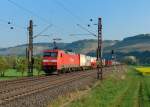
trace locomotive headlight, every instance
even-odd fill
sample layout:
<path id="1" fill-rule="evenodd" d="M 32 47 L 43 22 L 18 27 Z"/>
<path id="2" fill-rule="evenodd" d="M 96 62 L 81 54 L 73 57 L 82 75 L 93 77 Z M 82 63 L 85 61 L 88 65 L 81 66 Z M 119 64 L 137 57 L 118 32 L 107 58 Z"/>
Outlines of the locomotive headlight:
<path id="1" fill-rule="evenodd" d="M 48 62 L 57 62 L 57 60 L 51 60 Z"/>
<path id="2" fill-rule="evenodd" d="M 43 60 L 43 62 L 49 62 L 49 60 Z"/>
<path id="3" fill-rule="evenodd" d="M 57 62 L 57 60 L 43 60 L 43 62 Z"/>

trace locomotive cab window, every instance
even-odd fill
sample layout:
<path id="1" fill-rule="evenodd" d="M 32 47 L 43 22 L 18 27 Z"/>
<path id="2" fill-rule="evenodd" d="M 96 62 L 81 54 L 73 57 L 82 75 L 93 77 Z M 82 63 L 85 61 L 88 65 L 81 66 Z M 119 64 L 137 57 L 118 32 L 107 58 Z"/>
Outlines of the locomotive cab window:
<path id="1" fill-rule="evenodd" d="M 60 55 L 61 59 L 62 57 L 62 52 Z"/>
<path id="2" fill-rule="evenodd" d="M 52 57 L 56 58 L 57 56 L 57 52 L 44 52 L 44 55 L 42 56 L 47 57 Z"/>

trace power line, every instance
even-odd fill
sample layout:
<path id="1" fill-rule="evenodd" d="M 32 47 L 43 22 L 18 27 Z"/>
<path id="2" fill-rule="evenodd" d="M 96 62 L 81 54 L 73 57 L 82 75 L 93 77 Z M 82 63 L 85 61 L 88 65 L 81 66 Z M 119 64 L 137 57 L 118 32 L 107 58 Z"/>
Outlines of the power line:
<path id="1" fill-rule="evenodd" d="M 12 0 L 8 0 L 8 2 L 9 2 L 17 7 L 22 10 L 32 15 L 37 17 L 39 19 L 46 23 L 50 23 L 48 20 L 42 17 L 28 9 L 15 2 Z M 48 25 L 50 26 L 54 25 L 52 26 L 55 27 L 57 25 L 51 24 Z M 57 29 L 61 27 L 57 26 L 57 28 Z M 42 31 L 42 33 L 44 32 L 46 31 Z"/>
<path id="2" fill-rule="evenodd" d="M 15 2 L 11 0 L 7 0 L 8 2 L 23 10 L 26 11 L 26 12 L 31 14 L 35 16 L 41 20 L 46 23 L 48 22 L 48 23 L 50 22 L 46 19 L 42 17 L 28 9 Z"/>
<path id="3" fill-rule="evenodd" d="M 0 19 L 0 21 L 4 23 L 8 23 L 10 21 L 3 20 L 5 19 Z"/>
<path id="4" fill-rule="evenodd" d="M 41 20 L 46 23 L 49 23 L 49 21 L 35 13 L 28 9 L 15 2 L 12 0 L 8 0 L 8 2 L 14 5 L 20 9 L 23 10 L 28 13 L 34 16 L 35 16 Z M 46 28 L 36 35 L 40 35 L 49 29 L 49 27 L 52 27 L 52 24 L 49 24 Z M 25 29 L 26 29 L 26 28 L 25 27 Z"/>
<path id="5" fill-rule="evenodd" d="M 61 2 L 58 0 L 53 0 L 56 4 L 57 2 L 57 6 L 58 5 L 71 15 L 74 19 L 76 19 L 77 22 L 80 22 L 80 24 L 77 24 L 80 28 L 90 33 L 91 35 L 95 36 L 97 35 L 92 32 L 93 31 L 87 30 L 89 29 L 85 27 L 80 25 L 81 23 L 85 25 L 86 24 L 82 22 L 84 22 L 84 20 L 80 18 L 80 17 L 75 14 L 69 9 Z M 65 1 L 64 0 L 64 2 L 65 2 Z"/>
<path id="6" fill-rule="evenodd" d="M 91 34 L 70 34 L 70 36 L 82 35 L 93 35 Z"/>
<path id="7" fill-rule="evenodd" d="M 51 25 L 53 24 L 49 25 L 36 35 L 34 36 L 36 36 L 40 35 L 46 31 L 51 27 L 54 25 Z"/>
<path id="8" fill-rule="evenodd" d="M 27 28 L 13 23 L 11 21 L 3 20 L 5 19 L 0 19 L 0 23 L 1 22 L 8 25 L 16 27 L 21 29 L 25 29 Z"/>
<path id="9" fill-rule="evenodd" d="M 76 25 L 78 26 L 82 29 L 94 36 L 97 37 L 97 35 L 90 31 L 86 28 L 82 26 L 79 24 Z"/>
<path id="10" fill-rule="evenodd" d="M 84 20 L 83 20 L 78 16 L 75 14 L 62 3 L 58 0 L 53 0 L 56 4 L 62 8 L 67 12 L 75 19 L 77 19 L 75 20 L 82 23 Z"/>

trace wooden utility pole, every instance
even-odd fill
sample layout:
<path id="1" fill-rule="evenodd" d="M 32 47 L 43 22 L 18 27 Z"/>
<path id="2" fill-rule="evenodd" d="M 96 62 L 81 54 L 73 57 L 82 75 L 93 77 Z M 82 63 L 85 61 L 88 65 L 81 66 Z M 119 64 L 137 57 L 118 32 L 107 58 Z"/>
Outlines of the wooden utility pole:
<path id="1" fill-rule="evenodd" d="M 101 18 L 98 18 L 98 42 L 97 55 L 97 63 L 98 61 L 97 67 L 97 71 L 98 69 L 97 74 L 97 79 L 100 79 L 98 78 L 103 79 L 103 75 L 102 66 L 103 68 L 102 59 L 102 25 L 101 21 L 102 23 Z"/>
<path id="2" fill-rule="evenodd" d="M 33 65 L 34 61 L 33 56 L 33 22 L 34 21 L 30 20 L 28 30 L 29 34 L 29 38 L 28 51 L 28 76 L 33 76 Z"/>

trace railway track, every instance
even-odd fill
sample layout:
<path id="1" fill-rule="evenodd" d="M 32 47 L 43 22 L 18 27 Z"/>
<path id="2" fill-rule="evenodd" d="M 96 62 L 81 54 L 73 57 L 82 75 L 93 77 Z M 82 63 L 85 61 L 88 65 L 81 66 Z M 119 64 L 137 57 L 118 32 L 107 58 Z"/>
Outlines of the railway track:
<path id="1" fill-rule="evenodd" d="M 65 78 L 69 75 L 56 76 L 52 75 L 53 76 L 47 76 L 43 77 L 35 78 L 28 80 L 28 78 L 26 82 L 25 80 L 20 82 L 21 83 L 17 82 L 17 84 L 14 84 L 14 81 L 13 84 L 8 85 L 0 89 L 0 95 L 1 93 L 0 99 L 3 93 L 4 94 L 9 92 L 18 90 L 22 88 L 28 87 L 41 84 L 42 83 L 44 82 L 42 80 L 50 82 L 52 82 L 56 80 Z M 77 75 L 77 73 L 72 73 L 72 75 Z"/>
<path id="2" fill-rule="evenodd" d="M 18 98 L 22 98 L 29 95 L 44 91 L 45 90 L 49 89 L 53 89 L 57 87 L 62 85 L 67 84 L 74 81 L 79 80 L 83 78 L 88 78 L 90 76 L 95 75 L 96 77 L 96 71 L 89 72 L 92 70 L 90 70 L 86 72 L 74 72 L 67 74 L 58 76 L 56 75 L 49 76 L 33 77 L 32 79 L 32 77 L 20 79 L 15 80 L 11 81 L 4 81 L 4 83 L 1 82 L 0 93 L 0 106 L 2 106 L 12 101 L 13 101 Z M 109 71 L 112 70 L 112 67 L 107 67 L 102 69 L 105 71 Z"/>
<path id="3" fill-rule="evenodd" d="M 21 84 L 21 85 L 11 89 L 6 88 L 6 89 L 1 91 L 0 94 L 1 92 L 0 101 L 0 105 L 4 104 L 17 98 L 21 97 L 35 93 L 51 88 L 53 88 L 61 85 L 62 84 L 63 84 L 77 80 L 84 77 L 87 77 L 95 73 L 96 72 L 77 72 L 79 73 L 75 73 L 69 74 L 69 76 L 64 75 L 54 79 L 48 78 L 35 81 L 30 84 L 25 84 L 27 83 Z M 66 77 L 68 78 L 65 78 Z"/>
<path id="4" fill-rule="evenodd" d="M 34 77 L 25 77 L 12 80 L 8 80 L 0 81 L 0 91 L 2 87 L 3 88 L 8 86 L 11 86 L 11 84 L 13 88 L 14 85 L 20 84 L 26 82 L 30 82 L 42 79 L 49 78 L 49 76 L 38 76 Z M 55 78 L 59 76 L 55 75 L 51 75 L 50 79 L 51 78 Z M 109 67 L 106 67 L 103 69 L 107 68 L 111 68 Z M 74 73 L 73 71 L 72 73 Z M 1 94 L 1 90 L 0 92 Z"/>
<path id="5" fill-rule="evenodd" d="M 0 81 L 0 87 L 1 87 L 13 84 L 21 83 L 22 82 L 33 81 L 40 78 L 45 78 L 45 76 L 38 76 L 34 77 L 25 77 L 12 80 L 8 80 Z"/>
<path id="6" fill-rule="evenodd" d="M 37 83 L 34 85 L 37 85 L 42 82 L 40 80 L 46 79 L 45 80 L 47 79 L 53 81 L 53 78 L 55 81 L 57 76 L 57 79 L 61 78 L 65 78 L 66 77 L 66 73 L 65 75 L 61 75 L 64 77 L 60 77 L 55 75 L 47 76 L 34 77 L 30 77 L 26 78 L 28 77 L 22 79 L 18 79 L 10 81 L 11 80 L 7 81 L 3 81 L 2 83 L 2 80 L 0 86 L 1 86 L 0 90 L 0 94 L 11 91 L 16 89 L 23 88 L 25 87 L 24 83 L 26 82 L 26 86 L 30 86 L 34 84 L 32 83 Z M 72 72 L 72 74 L 77 75 L 78 71 L 77 73 Z M 103 69 L 105 69 L 104 67 Z M 70 76 L 70 73 L 69 74 Z"/>

